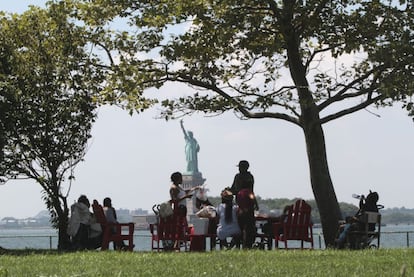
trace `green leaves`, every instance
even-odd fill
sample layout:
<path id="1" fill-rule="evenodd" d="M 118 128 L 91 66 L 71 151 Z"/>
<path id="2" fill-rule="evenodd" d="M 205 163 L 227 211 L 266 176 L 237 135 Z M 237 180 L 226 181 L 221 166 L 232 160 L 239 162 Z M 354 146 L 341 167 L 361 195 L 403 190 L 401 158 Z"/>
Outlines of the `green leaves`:
<path id="1" fill-rule="evenodd" d="M 158 102 L 143 96 L 145 90 L 152 87 L 161 88 L 167 81 L 177 81 L 187 83 L 198 91 L 199 97 L 190 97 L 185 101 L 176 101 L 176 105 L 167 105 L 165 114 L 171 115 L 177 112 L 192 113 L 191 108 L 208 113 L 233 109 L 250 111 L 249 116 L 271 111 L 273 116 L 282 112 L 297 119 L 301 116 L 300 104 L 313 102 L 321 110 L 344 99 L 353 98 L 355 103 L 384 103 L 385 99 L 401 101 L 412 94 L 413 34 L 413 13 L 411 0 L 398 2 L 358 0 L 324 1 L 252 1 L 229 0 L 219 1 L 191 0 L 159 0 L 155 1 L 107 0 L 92 1 L 66 0 L 50 5 L 49 14 L 39 14 L 39 18 L 53 16 L 55 20 L 44 24 L 37 35 L 56 37 L 55 41 L 43 39 L 53 45 L 61 45 L 45 52 L 40 56 L 52 60 L 59 56 L 63 64 L 71 64 L 68 53 L 78 51 L 79 55 L 89 53 L 84 62 L 95 66 L 95 75 L 88 82 L 101 85 L 93 88 L 97 93 L 92 96 L 97 102 L 115 104 L 134 112 L 139 112 Z M 30 27 L 35 18 L 28 13 L 15 28 L 23 30 Z M 53 76 L 65 80 L 64 76 L 76 72 L 76 68 L 66 70 L 62 68 L 53 72 Z M 22 62 L 29 53 L 23 47 L 15 58 Z M 348 114 L 348 110 L 344 113 L 334 112 L 329 120 Z M 38 36 L 28 35 L 24 40 L 31 41 Z M 48 68 L 40 69 L 51 72 Z"/>
<path id="2" fill-rule="evenodd" d="M 50 5 L 48 10 L 33 8 L 20 15 L 3 15 L 0 19 L 0 51 L 2 59 L 0 74 L 0 90 L 5 93 L 0 102 L 5 108 L 2 115 L 0 125 L 4 131 L 2 158 L 0 162 L 0 175 L 4 178 L 31 178 L 37 181 L 43 189 L 43 198 L 52 217 L 54 226 L 58 226 L 60 221 L 67 222 L 67 211 L 66 195 L 71 185 L 65 183 L 66 178 L 72 176 L 71 171 L 82 159 L 86 152 L 97 104 L 91 100 L 101 91 L 105 80 L 105 69 L 96 65 L 97 57 L 88 51 L 89 35 L 83 27 L 75 25 L 67 15 L 67 10 L 61 3 Z"/>
<path id="3" fill-rule="evenodd" d="M 94 108 L 94 104 L 90 101 L 93 94 L 100 90 L 102 80 L 100 73 L 91 67 L 83 47 L 87 43 L 78 39 L 83 31 L 70 24 L 62 24 L 62 18 L 49 17 L 44 10 L 31 10 L 20 17 L 16 17 L 8 22 L 3 21 L 3 37 L 11 43 L 3 46 L 15 49 L 10 54 L 9 59 L 13 61 L 8 68 L 8 73 L 3 75 L 3 87 L 12 89 L 16 92 L 10 101 L 15 101 L 16 120 L 15 124 L 21 124 L 29 127 L 33 124 L 42 124 L 41 127 L 53 128 L 52 124 L 56 124 L 56 128 L 64 122 L 70 122 L 74 124 L 79 124 L 79 117 L 86 116 L 87 123 L 94 117 L 89 114 Z M 18 118 L 20 112 L 26 112 L 26 117 Z"/>
<path id="4" fill-rule="evenodd" d="M 395 78 L 392 84 L 398 86 L 397 77 L 404 71 L 405 78 L 413 79 L 404 69 L 412 65 L 412 43 L 413 15 L 408 2 L 404 1 L 399 5 L 383 1 L 319 1 L 293 2 L 271 1 L 171 1 L 157 1 L 123 2 L 118 6 L 129 12 L 122 13 L 136 26 L 139 34 L 137 38 L 141 43 L 141 50 L 155 55 L 152 65 L 136 58 L 129 59 L 152 77 L 142 76 L 142 82 L 156 86 L 170 80 L 179 80 L 190 84 L 201 90 L 214 91 L 219 104 L 224 94 L 232 96 L 234 105 L 221 105 L 222 112 L 231 107 L 242 107 L 258 113 L 279 107 L 293 111 L 305 91 L 299 88 L 308 87 L 308 96 L 313 97 L 316 104 L 324 108 L 331 103 L 352 95 L 359 101 L 365 101 L 364 94 L 355 93 L 355 88 L 387 98 L 392 95 L 380 89 Z M 176 106 L 168 114 L 194 107 L 198 110 L 203 107 L 198 100 L 204 99 L 195 97 L 180 102 L 183 106 Z M 296 92 L 289 89 L 283 97 L 279 92 L 287 85 L 296 87 Z M 206 101 L 204 112 L 217 112 L 217 107 L 209 109 Z M 356 54 L 355 63 L 345 63 L 347 57 L 353 58 Z M 166 36 L 168 30 L 175 30 L 175 36 Z M 376 71 L 376 76 L 365 74 L 371 70 Z M 151 73 L 155 70 L 159 73 L 155 79 Z M 210 104 L 214 96 L 204 98 Z M 359 80 L 356 85 L 352 84 L 355 79 Z M 382 70 L 384 65 L 391 70 Z M 165 105 L 170 110 L 172 105 Z M 191 106 L 188 101 L 193 101 Z"/>

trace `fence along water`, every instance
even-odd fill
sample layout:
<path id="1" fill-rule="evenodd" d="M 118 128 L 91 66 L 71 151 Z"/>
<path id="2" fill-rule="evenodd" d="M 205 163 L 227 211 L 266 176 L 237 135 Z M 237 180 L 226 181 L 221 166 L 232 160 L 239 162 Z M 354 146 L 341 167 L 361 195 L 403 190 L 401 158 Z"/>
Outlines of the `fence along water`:
<path id="1" fill-rule="evenodd" d="M 40 229 L 34 228 L 32 229 L 0 229 L 0 247 L 8 249 L 56 249 L 58 240 L 57 234 L 54 229 Z M 391 226 L 383 226 L 381 230 L 381 248 L 402 248 L 407 247 L 414 248 L 414 226 L 410 225 L 393 225 Z M 135 251 L 150 251 L 150 234 L 149 230 L 136 230 L 134 236 Z M 322 232 L 320 228 L 314 228 L 314 233 L 315 249 L 325 249 Z"/>

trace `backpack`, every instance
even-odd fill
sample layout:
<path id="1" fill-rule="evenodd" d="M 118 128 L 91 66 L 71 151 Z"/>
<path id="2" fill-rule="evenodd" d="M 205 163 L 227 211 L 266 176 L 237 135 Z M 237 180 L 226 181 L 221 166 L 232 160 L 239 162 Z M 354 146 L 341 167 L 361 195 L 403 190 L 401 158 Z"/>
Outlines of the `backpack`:
<path id="1" fill-rule="evenodd" d="M 236 197 L 236 202 L 241 210 L 244 211 L 252 211 L 254 210 L 255 200 L 255 196 L 253 192 L 249 189 L 243 189 L 239 191 Z"/>

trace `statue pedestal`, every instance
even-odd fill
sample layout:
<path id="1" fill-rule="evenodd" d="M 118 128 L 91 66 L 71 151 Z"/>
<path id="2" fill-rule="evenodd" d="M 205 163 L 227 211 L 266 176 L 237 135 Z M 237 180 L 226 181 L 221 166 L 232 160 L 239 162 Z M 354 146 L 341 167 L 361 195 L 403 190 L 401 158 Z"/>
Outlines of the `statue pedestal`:
<path id="1" fill-rule="evenodd" d="M 183 176 L 182 189 L 187 190 L 197 186 L 202 186 L 204 183 L 206 179 L 203 178 L 201 172 L 196 172 L 198 173 L 184 173 Z M 195 213 L 196 191 L 194 191 L 193 197 L 188 199 L 187 200 L 187 215 L 191 215 Z"/>

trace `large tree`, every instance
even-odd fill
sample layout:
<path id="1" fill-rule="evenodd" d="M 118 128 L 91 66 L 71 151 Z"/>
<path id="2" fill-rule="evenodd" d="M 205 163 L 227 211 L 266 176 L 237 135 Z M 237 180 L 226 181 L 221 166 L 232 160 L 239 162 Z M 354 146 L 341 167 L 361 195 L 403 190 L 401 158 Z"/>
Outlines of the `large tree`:
<path id="1" fill-rule="evenodd" d="M 58 249 L 67 249 L 69 238 L 67 234 L 68 212 L 67 198 L 70 188 L 70 181 L 73 177 L 73 169 L 84 157 L 92 125 L 96 115 L 96 104 L 93 100 L 94 95 L 98 95 L 102 88 L 105 70 L 96 66 L 100 60 L 88 51 L 88 36 L 84 27 L 77 26 L 68 17 L 68 11 L 64 5 L 52 5 L 47 9 L 31 8 L 23 14 L 0 14 L 0 86 L 1 96 L 0 103 L 2 108 L 0 121 L 2 149 L 2 155 L 0 161 L 0 174 L 3 182 L 11 179 L 28 178 L 34 179 L 42 188 L 42 197 L 51 215 L 53 226 L 57 228 L 59 237 Z"/>
<path id="2" fill-rule="evenodd" d="M 136 86 L 142 91 L 150 87 L 160 87 L 167 82 L 181 82 L 193 87 L 197 92 L 178 99 L 167 99 L 161 103 L 165 108 L 163 115 L 167 118 L 173 118 L 199 111 L 216 114 L 232 110 L 242 118 L 251 119 L 269 118 L 287 121 L 302 129 L 306 143 L 312 189 L 319 209 L 326 244 L 332 246 L 337 229 L 337 224 L 341 214 L 328 166 L 323 124 L 372 106 L 390 105 L 399 100 L 408 110 L 412 108 L 411 97 L 414 85 L 414 14 L 412 1 L 350 0 L 202 0 L 101 0 L 90 6 L 84 14 L 94 19 L 95 24 L 101 24 L 118 16 L 128 19 L 137 33 L 134 46 L 128 36 L 119 36 L 117 47 L 121 48 L 128 45 L 120 55 L 120 67 L 129 69 L 131 76 L 139 77 Z M 117 101 L 113 94 L 109 100 Z"/>

